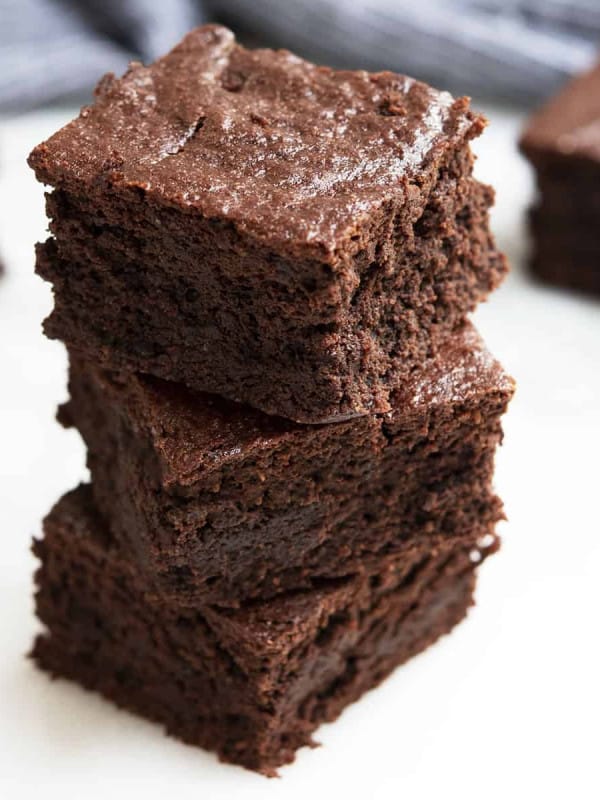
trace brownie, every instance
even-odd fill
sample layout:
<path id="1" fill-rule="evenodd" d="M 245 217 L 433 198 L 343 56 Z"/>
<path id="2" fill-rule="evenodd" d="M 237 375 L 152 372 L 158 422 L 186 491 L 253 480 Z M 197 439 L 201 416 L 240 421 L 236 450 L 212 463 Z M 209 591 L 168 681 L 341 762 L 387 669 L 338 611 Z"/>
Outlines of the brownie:
<path id="1" fill-rule="evenodd" d="M 42 567 L 37 572 L 36 612 L 48 630 L 37 638 L 32 655 L 41 667 L 56 676 L 68 677 L 125 707 L 164 725 L 168 733 L 185 741 L 217 752 L 221 759 L 272 775 L 281 764 L 293 761 L 296 748 L 312 743 L 311 733 L 322 722 L 332 720 L 364 692 L 380 683 L 394 668 L 429 645 L 459 622 L 472 602 L 475 565 L 495 547 L 480 551 L 476 544 L 447 542 L 438 548 L 423 547 L 408 559 L 381 558 L 377 571 L 359 577 L 324 582 L 310 591 L 296 592 L 231 610 L 208 606 L 182 609 L 148 593 L 135 565 L 124 558 L 94 507 L 89 487 L 81 487 L 61 500 L 45 520 L 45 537 L 33 545 Z"/>
<path id="2" fill-rule="evenodd" d="M 537 207 L 531 210 L 529 219 L 532 236 L 535 243 L 534 251 L 531 256 L 531 265 L 536 276 L 548 283 L 596 295 L 600 294 L 600 237 L 595 234 L 597 222 L 591 219 L 583 219 L 576 213 L 570 215 L 565 211 L 563 218 L 545 208 Z"/>
<path id="3" fill-rule="evenodd" d="M 533 242 L 531 264 L 534 274 L 547 282 L 600 295 L 600 233 L 597 222 L 600 209 L 600 63 L 590 71 L 573 79 L 564 89 L 531 118 L 521 138 L 521 149 L 535 169 L 538 189 L 538 198 L 530 216 L 530 225 Z"/>
<path id="4" fill-rule="evenodd" d="M 501 438 L 500 418 L 513 392 L 513 383 L 486 350 L 476 331 L 468 324 L 394 396 L 392 412 L 320 426 L 292 423 L 216 397 L 194 393 L 181 386 L 140 375 L 113 373 L 71 356 L 70 401 L 59 414 L 64 423 L 76 425 L 86 442 L 95 500 L 117 536 L 160 593 L 183 605 L 205 602 L 230 606 L 254 596 L 266 597 L 364 571 L 384 555 L 408 553 L 443 539 L 489 535 L 503 510 L 491 487 L 495 449 Z"/>
<path id="5" fill-rule="evenodd" d="M 172 52 L 149 66 L 134 63 L 120 80 L 108 75 L 99 84 L 94 105 L 32 152 L 29 160 L 39 180 L 53 187 L 47 202 L 52 238 L 38 249 L 38 272 L 54 285 L 55 309 L 44 325 L 47 333 L 110 368 L 142 372 L 234 400 L 295 421 L 314 423 L 391 410 L 391 395 L 501 279 L 507 267 L 488 229 L 488 212 L 493 192 L 473 179 L 469 141 L 484 129 L 484 119 L 470 110 L 467 98 L 456 99 L 408 77 L 386 72 L 338 71 L 308 63 L 286 51 L 246 50 L 226 28 L 210 25 L 191 32 Z"/>

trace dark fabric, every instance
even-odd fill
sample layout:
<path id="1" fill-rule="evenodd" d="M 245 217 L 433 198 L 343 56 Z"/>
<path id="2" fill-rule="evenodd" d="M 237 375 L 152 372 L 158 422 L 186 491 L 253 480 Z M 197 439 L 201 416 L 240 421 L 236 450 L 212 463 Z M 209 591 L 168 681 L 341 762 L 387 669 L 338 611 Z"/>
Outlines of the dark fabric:
<path id="1" fill-rule="evenodd" d="M 600 0 L 383 0 L 174 0 L 0 0 L 0 110 L 24 109 L 73 96 L 86 97 L 100 75 L 110 70 L 121 73 L 131 58 L 148 61 L 170 48 L 192 26 L 211 19 L 227 22 L 253 40 L 288 48 L 319 61 L 341 66 L 361 66 L 373 69 L 387 68 L 408 73 L 456 91 L 525 104 L 533 103 L 553 92 L 569 75 L 586 67 L 595 59 L 600 36 Z"/>

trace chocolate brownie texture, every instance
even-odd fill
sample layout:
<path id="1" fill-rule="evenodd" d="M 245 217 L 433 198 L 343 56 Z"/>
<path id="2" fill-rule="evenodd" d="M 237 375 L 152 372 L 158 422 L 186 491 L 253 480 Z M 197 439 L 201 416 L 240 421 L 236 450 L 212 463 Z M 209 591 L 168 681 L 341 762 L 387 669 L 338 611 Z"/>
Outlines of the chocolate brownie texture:
<path id="1" fill-rule="evenodd" d="M 206 602 L 231 606 L 251 597 L 267 598 L 283 591 L 310 587 L 324 580 L 368 571 L 383 556 L 409 554 L 441 539 L 460 541 L 465 536 L 487 536 L 502 516 L 502 507 L 491 486 L 495 449 L 501 438 L 500 418 L 513 392 L 513 383 L 486 350 L 476 331 L 469 324 L 395 394 L 392 412 L 321 426 L 299 425 L 211 396 L 192 393 L 181 386 L 138 375 L 111 373 L 71 355 L 70 400 L 59 415 L 63 423 L 76 425 L 86 442 L 95 501 L 121 542 L 160 593 L 183 606 Z"/>
<path id="2" fill-rule="evenodd" d="M 534 244 L 531 260 L 532 269 L 536 277 L 547 283 L 587 293 L 594 296 L 600 295 L 600 237 L 597 233 L 597 221 L 593 217 L 591 202 L 586 214 L 582 214 L 579 208 L 583 201 L 581 197 L 573 203 L 570 199 L 575 195 L 568 195 L 563 203 L 562 214 L 557 206 L 550 207 L 545 201 L 530 211 L 529 219 L 531 233 Z M 597 211 L 600 215 L 600 204 Z"/>
<path id="3" fill-rule="evenodd" d="M 111 368 L 139 371 L 225 397 L 295 421 L 314 423 L 391 410 L 391 395 L 501 280 L 507 267 L 487 227 L 492 191 L 473 180 L 469 141 L 483 131 L 484 119 L 470 110 L 469 103 L 397 74 L 338 71 L 312 65 L 285 51 L 246 50 L 221 26 L 207 26 L 193 31 L 170 54 L 147 67 L 135 63 L 121 80 L 109 76 L 99 83 L 95 104 L 31 153 L 30 162 L 39 180 L 54 188 L 47 201 L 53 238 L 38 250 L 38 272 L 54 285 L 55 309 L 46 323 L 46 333 Z"/>
<path id="4" fill-rule="evenodd" d="M 562 91 L 531 118 L 521 138 L 521 149 L 535 169 L 538 189 L 537 202 L 530 215 L 530 226 L 533 242 L 531 264 L 534 274 L 549 283 L 600 295 L 600 234 L 597 223 L 600 210 L 600 63 L 595 68 L 571 81 Z"/>
<path id="5" fill-rule="evenodd" d="M 470 548 L 449 541 L 435 549 L 426 545 L 410 559 L 381 558 L 377 571 L 351 579 L 326 581 L 309 591 L 291 593 L 235 609 L 204 607 L 181 609 L 149 595 L 136 567 L 122 555 L 94 507 L 89 487 L 81 487 L 60 500 L 44 522 L 45 535 L 33 548 L 42 565 L 37 573 L 36 611 L 47 630 L 34 642 L 33 657 L 39 665 L 53 675 L 66 677 L 101 693 L 119 705 L 165 725 L 167 732 L 189 743 L 216 751 L 220 758 L 272 776 L 279 766 L 293 760 L 297 748 L 313 743 L 312 733 L 320 723 L 332 720 L 364 692 L 380 683 L 394 668 L 432 643 L 462 619 L 472 602 L 475 564 L 495 548 L 479 550 L 474 540 Z"/>

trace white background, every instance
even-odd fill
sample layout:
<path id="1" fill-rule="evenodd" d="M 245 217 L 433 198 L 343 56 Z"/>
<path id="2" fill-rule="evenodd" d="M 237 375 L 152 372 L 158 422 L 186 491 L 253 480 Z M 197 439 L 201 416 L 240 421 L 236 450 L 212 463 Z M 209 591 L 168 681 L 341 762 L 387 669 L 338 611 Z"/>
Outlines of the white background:
<path id="1" fill-rule="evenodd" d="M 530 173 L 515 151 L 520 118 L 490 108 L 492 124 L 477 147 L 480 157 L 477 174 L 495 185 L 499 196 L 493 222 L 500 242 L 512 259 L 514 273 L 475 317 L 492 350 L 518 380 L 518 392 L 505 422 L 506 439 L 497 461 L 497 488 L 505 500 L 510 521 L 502 526 L 504 550 L 483 566 L 477 606 L 463 625 L 317 734 L 324 747 L 300 751 L 295 764 L 282 770 L 280 780 L 268 780 L 235 767 L 219 764 L 214 756 L 166 738 L 159 727 L 146 723 L 63 681 L 52 682 L 24 658 L 38 626 L 32 615 L 30 538 L 40 531 L 40 520 L 57 498 L 85 476 L 83 447 L 76 433 L 63 431 L 53 419 L 57 403 L 65 399 L 65 359 L 62 347 L 41 337 L 40 323 L 51 307 L 50 288 L 33 275 L 33 243 L 45 236 L 42 190 L 24 163 L 27 152 L 73 113 L 40 114 L 0 123 L 0 250 L 8 271 L 0 283 L 0 610 L 0 796 L 7 798 L 86 798 L 127 797 L 228 798 L 385 797 L 412 800 L 440 798 L 600 798 L 600 625 L 600 303 L 535 286 L 524 271 L 524 210 L 532 195 Z"/>

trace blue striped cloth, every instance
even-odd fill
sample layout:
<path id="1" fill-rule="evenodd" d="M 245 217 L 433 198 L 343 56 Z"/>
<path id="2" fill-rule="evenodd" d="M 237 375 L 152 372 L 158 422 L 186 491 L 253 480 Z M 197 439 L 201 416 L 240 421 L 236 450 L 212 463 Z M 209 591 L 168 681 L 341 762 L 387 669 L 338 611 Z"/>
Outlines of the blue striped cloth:
<path id="1" fill-rule="evenodd" d="M 583 69 L 595 60 L 600 36 L 600 0 L 212 0 L 13 0 L 0 0 L 0 110 L 26 109 L 60 99 L 88 96 L 99 75 L 107 71 L 122 72 L 130 58 L 148 61 L 169 49 L 187 30 L 205 20 L 219 20 L 228 23 L 251 40 L 289 48 L 312 59 L 333 65 L 395 70 L 408 73 L 452 90 L 522 104 L 530 104 L 552 93 L 569 75 Z"/>

